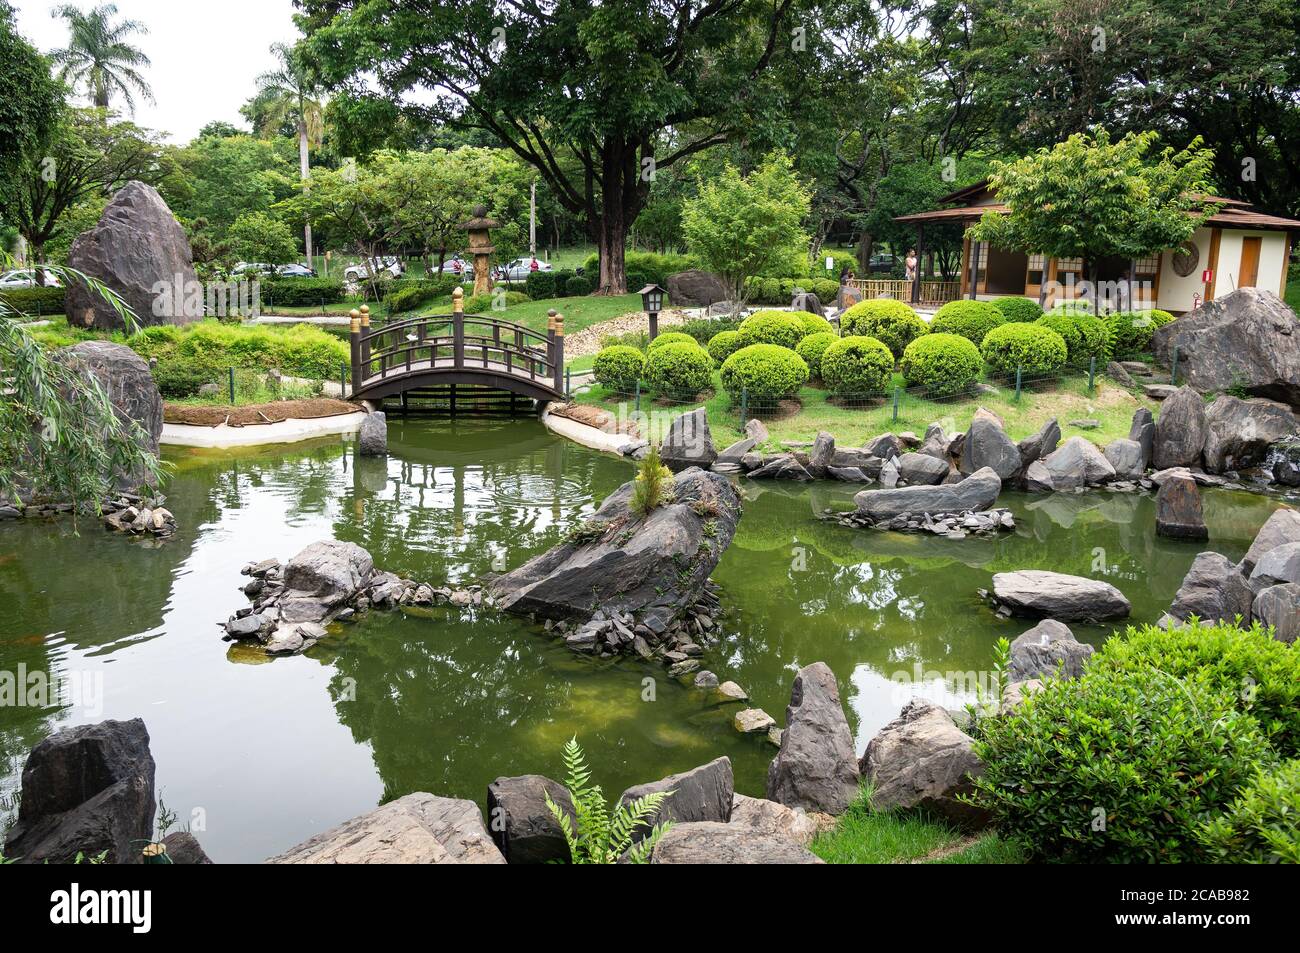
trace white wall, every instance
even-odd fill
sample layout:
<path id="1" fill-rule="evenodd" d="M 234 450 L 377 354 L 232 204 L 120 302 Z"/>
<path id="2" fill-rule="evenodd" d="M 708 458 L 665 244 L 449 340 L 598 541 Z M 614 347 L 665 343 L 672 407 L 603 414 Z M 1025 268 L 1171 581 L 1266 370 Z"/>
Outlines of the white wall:
<path id="1" fill-rule="evenodd" d="M 1211 228 L 1203 227 L 1196 230 L 1191 239 L 1199 249 L 1199 261 L 1190 275 L 1181 278 L 1172 267 L 1172 250 L 1165 250 L 1161 256 L 1158 301 L 1156 306 L 1160 309 L 1176 313 L 1190 311 L 1193 307 L 1193 296 L 1199 292 L 1204 298 L 1205 288 L 1201 280 L 1202 272 L 1209 267 Z"/>
<path id="2" fill-rule="evenodd" d="M 1216 299 L 1226 295 L 1239 287 L 1239 275 L 1243 237 L 1262 237 L 1256 287 L 1280 294 L 1283 263 L 1286 252 L 1286 236 L 1284 232 L 1251 230 L 1226 230 L 1222 232 L 1214 291 Z"/>

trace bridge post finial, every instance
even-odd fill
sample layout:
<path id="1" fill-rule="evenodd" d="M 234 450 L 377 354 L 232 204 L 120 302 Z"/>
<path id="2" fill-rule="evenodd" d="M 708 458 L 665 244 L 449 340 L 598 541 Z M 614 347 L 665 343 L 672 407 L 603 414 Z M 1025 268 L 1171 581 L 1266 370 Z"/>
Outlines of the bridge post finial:
<path id="1" fill-rule="evenodd" d="M 360 309 L 360 314 L 361 326 L 363 329 L 370 327 L 370 309 L 368 305 L 363 304 Z"/>
<path id="2" fill-rule="evenodd" d="M 452 293 L 453 311 L 457 313 L 463 312 L 464 304 L 464 291 L 461 286 L 457 286 Z"/>

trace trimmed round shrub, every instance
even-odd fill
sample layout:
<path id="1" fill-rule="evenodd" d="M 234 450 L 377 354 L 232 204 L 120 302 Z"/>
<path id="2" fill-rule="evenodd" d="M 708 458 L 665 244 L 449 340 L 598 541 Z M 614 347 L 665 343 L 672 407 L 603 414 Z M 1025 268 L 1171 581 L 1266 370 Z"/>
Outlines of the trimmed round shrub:
<path id="1" fill-rule="evenodd" d="M 947 396 L 960 392 L 978 377 L 983 364 L 980 351 L 972 341 L 962 335 L 932 332 L 913 341 L 904 351 L 901 361 L 901 371 L 908 386 L 926 386 L 934 396 Z"/>
<path id="2" fill-rule="evenodd" d="M 734 403 L 740 403 L 743 391 L 751 402 L 773 401 L 794 396 L 809 378 L 809 368 L 803 358 L 790 349 L 771 344 L 750 344 L 733 353 L 722 365 L 721 374 L 723 385 Z"/>
<path id="3" fill-rule="evenodd" d="M 813 377 L 821 377 L 821 360 L 825 350 L 839 339 L 833 331 L 823 331 L 808 335 L 796 346 L 796 353 L 805 360 Z"/>
<path id="4" fill-rule="evenodd" d="M 709 339 L 707 347 L 708 353 L 717 364 L 721 365 L 732 354 L 743 346 L 740 333 L 736 330 L 728 330 L 717 333 Z"/>
<path id="5" fill-rule="evenodd" d="M 829 320 L 821 316 L 805 311 L 791 312 L 801 322 L 804 336 L 820 333 L 829 332 L 833 333 L 835 329 Z"/>
<path id="6" fill-rule="evenodd" d="M 714 364 L 707 351 L 692 339 L 685 342 L 669 343 L 659 347 L 652 347 L 646 359 L 646 379 L 656 390 L 664 394 L 691 398 L 710 387 Z"/>
<path id="7" fill-rule="evenodd" d="M 1114 356 L 1121 358 L 1149 353 L 1152 348 L 1153 337 L 1155 330 L 1173 321 L 1173 316 L 1165 311 L 1152 309 L 1143 311 L 1117 312 L 1107 316 L 1105 322 L 1109 337 L 1110 349 Z"/>
<path id="8" fill-rule="evenodd" d="M 972 300 L 958 300 L 944 304 L 937 312 L 929 327 L 930 333 L 941 333 L 959 335 L 977 346 L 981 344 L 986 334 L 995 327 L 1003 324 L 1006 320 L 1001 310 L 990 303 Z"/>
<path id="9" fill-rule="evenodd" d="M 601 386 L 619 393 L 630 393 L 635 389 L 637 381 L 643 376 L 646 362 L 644 354 L 636 348 L 625 345 L 613 345 L 602 349 L 595 357 L 593 363 L 594 378 Z"/>
<path id="10" fill-rule="evenodd" d="M 909 305 L 894 299 L 873 299 L 858 303 L 846 310 L 840 318 L 840 331 L 846 337 L 858 336 L 871 337 L 881 342 L 896 356 L 900 355 L 909 343 L 929 330 L 925 322 Z"/>
<path id="11" fill-rule="evenodd" d="M 698 342 L 690 335 L 680 332 L 667 332 L 658 334 L 649 344 L 647 349 L 647 353 L 651 353 L 659 347 L 668 345 L 681 343 L 698 344 Z"/>
<path id="12" fill-rule="evenodd" d="M 995 298 L 992 304 L 1000 310 L 1006 323 L 1027 323 L 1035 321 L 1044 314 L 1044 310 L 1036 301 L 1024 297 L 1012 296 Z"/>
<path id="13" fill-rule="evenodd" d="M 1227 813 L 1207 821 L 1199 833 L 1199 838 L 1211 855 L 1213 862 L 1237 864 L 1300 863 L 1300 760 L 1289 760 L 1271 770 L 1262 768 L 1234 801 Z"/>
<path id="14" fill-rule="evenodd" d="M 744 346 L 755 344 L 772 344 L 793 350 L 806 333 L 802 322 L 791 312 L 772 310 L 760 310 L 746 318 L 739 327 L 739 333 Z"/>
<path id="15" fill-rule="evenodd" d="M 1094 315 L 1080 312 L 1054 312 L 1040 317 L 1034 324 L 1048 328 L 1060 335 L 1067 345 L 1067 363 L 1078 366 L 1086 365 L 1091 357 L 1104 362 L 1109 349 L 1109 336 L 1106 324 Z"/>
<path id="16" fill-rule="evenodd" d="M 826 348 L 821 358 L 821 377 L 831 392 L 839 396 L 875 394 L 883 392 L 891 377 L 895 363 L 893 355 L 884 343 L 872 337 L 856 335 L 839 339 Z"/>
<path id="17" fill-rule="evenodd" d="M 1019 366 L 1025 373 L 1051 373 L 1065 364 L 1068 356 L 1067 345 L 1061 335 L 1047 327 L 1037 324 L 1009 323 L 993 328 L 985 337 L 980 349 L 985 360 L 994 370 L 1005 373 L 1014 373 Z"/>
<path id="18" fill-rule="evenodd" d="M 574 274 L 567 277 L 564 282 L 563 291 L 563 296 L 570 297 L 590 295 L 596 289 L 596 282 L 591 276 Z"/>

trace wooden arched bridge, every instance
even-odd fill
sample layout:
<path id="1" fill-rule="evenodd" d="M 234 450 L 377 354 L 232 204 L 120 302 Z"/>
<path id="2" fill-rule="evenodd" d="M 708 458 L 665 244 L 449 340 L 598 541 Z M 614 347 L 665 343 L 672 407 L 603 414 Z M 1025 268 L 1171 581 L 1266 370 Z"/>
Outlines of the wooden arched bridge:
<path id="1" fill-rule="evenodd" d="M 382 401 L 385 397 L 401 396 L 433 389 L 451 393 L 454 407 L 456 389 L 504 391 L 541 402 L 565 399 L 563 317 L 551 310 L 546 334 L 488 314 L 466 314 L 463 309 L 463 291 L 458 287 L 453 294 L 453 312 L 449 315 L 429 315 L 391 322 L 372 330 L 368 307 L 351 313 L 351 389 L 353 400 Z"/>

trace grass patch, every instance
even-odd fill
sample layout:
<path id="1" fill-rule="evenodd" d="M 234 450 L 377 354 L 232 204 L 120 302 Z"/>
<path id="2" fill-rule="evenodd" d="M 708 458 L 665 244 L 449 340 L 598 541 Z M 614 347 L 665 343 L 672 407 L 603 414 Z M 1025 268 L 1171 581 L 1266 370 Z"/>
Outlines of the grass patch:
<path id="1" fill-rule="evenodd" d="M 630 294 L 619 296 L 584 296 L 544 299 L 522 302 L 500 311 L 489 311 L 483 316 L 490 316 L 517 323 L 543 333 L 547 330 L 548 310 L 554 309 L 564 316 L 566 335 L 571 335 L 589 326 L 640 310 L 641 302 L 639 295 Z M 451 297 L 444 297 L 424 305 L 418 314 L 449 314 L 451 309 Z"/>

